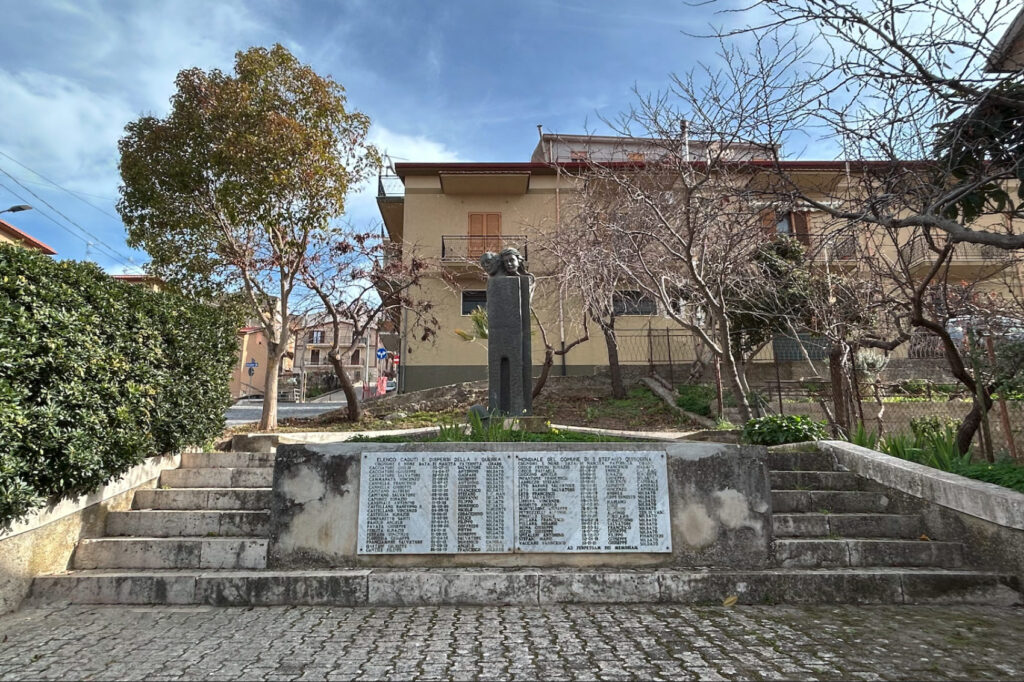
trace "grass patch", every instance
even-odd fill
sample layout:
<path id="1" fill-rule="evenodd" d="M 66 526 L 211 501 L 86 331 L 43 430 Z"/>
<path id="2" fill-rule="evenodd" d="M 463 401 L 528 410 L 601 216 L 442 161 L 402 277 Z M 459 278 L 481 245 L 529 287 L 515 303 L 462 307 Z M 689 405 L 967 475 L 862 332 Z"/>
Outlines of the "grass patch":
<path id="1" fill-rule="evenodd" d="M 706 417 L 710 417 L 712 413 L 712 405 L 717 398 L 716 391 L 712 386 L 700 384 L 684 384 L 677 387 L 679 395 L 676 402 L 678 407 L 687 411 Z"/>

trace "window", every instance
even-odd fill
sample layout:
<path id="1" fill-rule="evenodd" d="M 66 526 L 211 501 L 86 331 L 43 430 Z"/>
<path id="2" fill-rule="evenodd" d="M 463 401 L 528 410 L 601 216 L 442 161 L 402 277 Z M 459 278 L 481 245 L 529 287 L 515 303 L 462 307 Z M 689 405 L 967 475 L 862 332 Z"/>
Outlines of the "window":
<path id="1" fill-rule="evenodd" d="M 657 309 L 656 305 L 653 299 L 639 291 L 635 290 L 627 290 L 623 291 L 617 291 L 613 296 L 613 310 L 615 315 L 652 315 L 656 313 Z"/>
<path id="2" fill-rule="evenodd" d="M 783 211 L 767 209 L 761 213 L 761 224 L 765 234 L 770 240 L 780 236 L 784 236 L 795 239 L 806 246 L 810 244 L 809 227 L 809 213 L 804 211 Z"/>
<path id="3" fill-rule="evenodd" d="M 310 365 L 321 365 L 320 351 L 317 349 L 312 349 L 310 353 Z"/>
<path id="4" fill-rule="evenodd" d="M 776 234 L 790 236 L 793 234 L 791 215 L 788 213 L 776 214 Z"/>
<path id="5" fill-rule="evenodd" d="M 356 349 L 352 355 L 350 364 L 355 365 L 359 365 L 361 358 L 359 349 Z"/>
<path id="6" fill-rule="evenodd" d="M 633 162 L 641 163 L 645 161 L 645 154 L 642 152 L 628 152 L 627 157 L 628 161 Z"/>
<path id="7" fill-rule="evenodd" d="M 463 290 L 462 295 L 461 314 L 468 317 L 478 306 L 486 310 L 487 298 L 487 294 L 486 290 Z"/>
<path id="8" fill-rule="evenodd" d="M 576 161 L 581 162 L 589 160 L 589 152 L 582 150 L 572 150 L 570 153 L 570 157 L 571 161 Z"/>
<path id="9" fill-rule="evenodd" d="M 308 342 L 312 344 L 324 344 L 325 332 L 322 330 L 310 330 L 309 335 Z"/>
<path id="10" fill-rule="evenodd" d="M 469 213 L 469 223 L 468 230 L 469 242 L 467 250 L 467 257 L 472 260 L 477 260 L 485 251 L 501 251 L 501 213 Z"/>

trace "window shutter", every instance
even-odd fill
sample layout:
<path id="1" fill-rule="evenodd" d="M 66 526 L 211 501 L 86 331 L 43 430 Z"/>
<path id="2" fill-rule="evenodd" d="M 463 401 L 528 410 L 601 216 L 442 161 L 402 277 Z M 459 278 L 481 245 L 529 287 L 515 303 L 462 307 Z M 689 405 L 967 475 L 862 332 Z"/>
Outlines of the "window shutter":
<path id="1" fill-rule="evenodd" d="M 802 244 L 806 246 L 810 245 L 808 212 L 794 212 L 791 214 L 794 231 L 796 239 Z"/>
<path id="2" fill-rule="evenodd" d="M 761 211 L 760 216 L 761 229 L 764 237 L 770 240 L 776 238 L 776 215 L 774 209 L 770 208 Z"/>
<path id="3" fill-rule="evenodd" d="M 470 259 L 478 259 L 485 250 L 486 231 L 485 230 L 485 214 L 479 213 L 469 213 L 469 240 L 467 255 Z"/>
<path id="4" fill-rule="evenodd" d="M 487 213 L 485 217 L 486 249 L 493 252 L 497 252 L 501 250 L 501 215 L 498 213 Z"/>

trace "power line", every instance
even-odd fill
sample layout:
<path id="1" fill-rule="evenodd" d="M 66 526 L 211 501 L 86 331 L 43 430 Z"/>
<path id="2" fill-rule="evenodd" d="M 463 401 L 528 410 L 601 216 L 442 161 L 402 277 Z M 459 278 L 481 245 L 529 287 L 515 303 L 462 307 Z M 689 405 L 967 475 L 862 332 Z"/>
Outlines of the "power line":
<path id="1" fill-rule="evenodd" d="M 19 166 L 41 178 L 55 187 L 69 194 L 98 211 L 116 220 L 120 220 L 120 218 L 86 200 L 76 192 L 68 189 L 24 164 L 0 149 L 0 154 L 15 163 Z"/>
<path id="2" fill-rule="evenodd" d="M 91 244 L 101 248 L 104 254 L 128 268 L 133 268 L 141 271 L 142 269 L 131 257 L 125 256 L 98 237 L 61 212 L 44 199 L 22 183 L 0 166 L 0 171 L 29 193 L 87 236 L 91 237 L 96 242 L 90 242 L 60 223 L 46 212 L 37 208 L 38 212 L 59 227 L 86 242 L 87 247 Z M 0 185 L 25 202 L 25 198 L 5 185 Z"/>

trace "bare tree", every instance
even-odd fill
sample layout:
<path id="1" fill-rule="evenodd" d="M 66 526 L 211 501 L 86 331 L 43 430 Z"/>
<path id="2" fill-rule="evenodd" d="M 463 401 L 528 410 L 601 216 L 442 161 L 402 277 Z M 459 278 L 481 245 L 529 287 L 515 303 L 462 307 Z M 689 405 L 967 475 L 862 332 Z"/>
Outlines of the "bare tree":
<path id="1" fill-rule="evenodd" d="M 383 242 L 372 232 L 361 232 L 350 229 L 336 229 L 325 234 L 312 247 L 301 274 L 302 282 L 319 300 L 333 328 L 333 337 L 328 357 L 346 397 L 346 413 L 348 421 L 357 422 L 362 416 L 360 402 L 350 378 L 344 368 L 344 358 L 354 351 L 371 328 L 388 319 L 398 325 L 401 312 L 409 313 L 406 325 L 421 334 L 421 340 L 426 341 L 435 335 L 438 324 L 432 313 L 432 303 L 414 298 L 414 294 L 427 270 L 426 262 L 414 256 L 406 263 L 395 253 L 392 246 Z M 352 330 L 349 337 L 342 336 L 346 326 Z"/>
<path id="2" fill-rule="evenodd" d="M 815 128 L 834 144 L 835 153 L 847 162 L 854 181 L 810 189 L 793 180 L 792 174 L 779 167 L 783 186 L 816 208 L 842 219 L 908 233 L 921 228 L 943 233 L 952 241 L 1016 249 L 1024 247 L 1024 236 L 1008 221 L 978 220 L 995 209 L 1012 219 L 1024 218 L 1020 201 L 1024 195 L 1024 79 L 1020 65 L 1007 72 L 993 71 L 991 61 L 999 34 L 1021 9 L 1018 0 L 926 0 L 910 3 L 899 0 L 868 0 L 856 3 L 825 0 L 763 0 L 743 10 L 765 20 L 714 32 L 719 39 L 753 35 L 757 42 L 777 39 L 780 30 L 791 29 L 815 49 L 806 59 L 790 104 L 809 129 Z M 729 9 L 722 13 L 732 19 L 741 11 Z"/>

